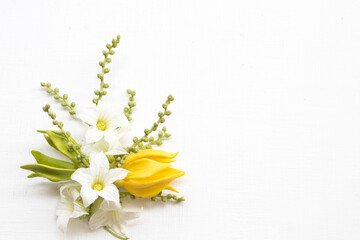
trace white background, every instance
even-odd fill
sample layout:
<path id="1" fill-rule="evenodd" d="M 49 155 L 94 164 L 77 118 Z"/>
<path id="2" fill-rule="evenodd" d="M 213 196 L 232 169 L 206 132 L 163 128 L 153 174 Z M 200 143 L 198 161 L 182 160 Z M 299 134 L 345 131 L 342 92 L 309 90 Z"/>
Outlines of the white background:
<path id="1" fill-rule="evenodd" d="M 120 112 L 127 102 L 126 88 L 135 89 L 137 106 L 133 116 L 134 134 L 139 135 L 157 119 L 157 113 L 169 92 L 176 98 L 170 108 L 174 114 L 165 122 L 173 137 L 162 146 L 164 150 L 180 153 L 174 166 L 185 171 L 186 175 L 172 184 L 188 199 L 182 204 L 139 202 L 145 207 L 141 218 L 128 226 L 127 233 L 133 239 L 171 239 L 312 240 L 360 239 L 360 1 L 325 1 L 183 0 L 83 1 L 32 1 L 0 0 L 0 137 L 1 158 L 0 239 L 115 239 L 103 229 L 93 232 L 89 231 L 85 222 L 73 222 L 66 236 L 56 228 L 55 206 L 58 199 L 56 184 L 49 183 L 44 179 L 26 179 L 29 172 L 19 169 L 20 165 L 35 162 L 29 151 L 36 149 L 53 156 L 57 156 L 36 129 L 54 129 L 49 118 L 40 108 L 48 102 L 68 129 L 81 141 L 83 126 L 72 119 L 39 85 L 40 81 L 50 82 L 77 103 L 77 107 L 92 106 L 93 91 L 98 88 L 99 82 L 96 77 L 105 44 L 118 34 L 123 37 L 110 66 L 111 72 L 105 77 L 110 86 L 106 100 L 114 102 Z"/>

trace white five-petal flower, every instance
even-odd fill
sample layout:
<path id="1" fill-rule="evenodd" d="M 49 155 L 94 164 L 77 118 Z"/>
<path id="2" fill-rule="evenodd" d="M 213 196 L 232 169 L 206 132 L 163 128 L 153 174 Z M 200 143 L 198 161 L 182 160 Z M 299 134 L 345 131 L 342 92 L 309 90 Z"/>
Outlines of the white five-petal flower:
<path id="1" fill-rule="evenodd" d="M 99 209 L 92 215 L 89 221 L 89 227 L 93 230 L 104 226 L 111 228 L 111 230 L 117 233 L 117 234 L 124 235 L 124 227 L 126 222 L 139 217 L 141 210 L 133 210 L 127 209 L 117 203 L 103 200 L 101 204 Z"/>
<path id="2" fill-rule="evenodd" d="M 57 221 L 58 226 L 61 231 L 66 232 L 68 223 L 71 218 L 77 218 L 84 215 L 88 214 L 83 205 L 78 199 L 80 195 L 80 184 L 73 181 L 68 182 L 60 185 L 60 192 L 61 200 L 58 204 L 56 209 Z"/>
<path id="3" fill-rule="evenodd" d="M 111 143 L 113 140 L 118 138 L 118 134 L 122 132 L 121 130 L 129 127 L 129 123 L 125 116 L 114 111 L 114 108 L 109 105 L 103 104 L 105 103 L 101 103 L 94 108 L 89 108 L 85 110 L 77 112 L 77 115 L 82 121 L 89 125 L 89 129 L 86 132 L 86 143 L 92 143 L 96 142 L 104 138 L 105 142 Z"/>
<path id="4" fill-rule="evenodd" d="M 125 178 L 129 171 L 121 168 L 109 169 L 109 163 L 107 158 L 105 154 L 102 152 L 97 155 L 90 156 L 90 164 L 89 168 L 80 168 L 75 171 L 71 176 L 72 180 L 76 181 L 81 184 L 81 188 L 80 195 L 82 198 L 85 207 L 87 207 L 95 201 L 99 196 L 109 201 L 119 202 L 119 192 L 117 188 L 114 183 L 117 179 L 118 180 Z"/>

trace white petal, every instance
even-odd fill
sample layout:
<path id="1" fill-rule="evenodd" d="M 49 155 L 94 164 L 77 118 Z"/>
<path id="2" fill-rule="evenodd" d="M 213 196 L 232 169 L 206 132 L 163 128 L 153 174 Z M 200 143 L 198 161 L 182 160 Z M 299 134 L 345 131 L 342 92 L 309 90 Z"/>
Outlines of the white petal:
<path id="1" fill-rule="evenodd" d="M 68 199 L 66 201 L 58 203 L 56 208 L 56 212 L 55 212 L 57 216 L 68 216 L 68 217 L 72 214 L 73 206 L 72 201 Z"/>
<path id="2" fill-rule="evenodd" d="M 104 140 L 109 143 L 113 142 L 114 141 L 118 140 L 118 135 L 117 137 L 115 129 L 110 129 L 105 131 L 104 130 L 103 137 L 104 135 Z"/>
<path id="3" fill-rule="evenodd" d="M 141 211 L 135 210 L 126 210 L 124 208 L 121 214 L 121 219 L 122 217 L 123 221 L 129 221 L 140 217 L 141 213 Z"/>
<path id="4" fill-rule="evenodd" d="M 87 143 L 91 143 L 99 141 L 104 135 L 105 131 L 103 131 L 99 130 L 96 126 L 91 126 L 86 132 L 86 141 Z"/>
<path id="5" fill-rule="evenodd" d="M 88 186 L 82 186 L 81 191 L 81 193 L 80 193 L 83 200 L 84 206 L 87 207 L 91 204 L 97 199 L 99 195 L 99 191 L 97 191 Z"/>
<path id="6" fill-rule="evenodd" d="M 59 184 L 61 201 L 64 201 L 65 198 L 69 198 L 73 200 L 76 200 L 79 196 L 80 189 L 81 185 L 75 181 L 67 181 L 69 182 L 61 183 Z"/>
<path id="7" fill-rule="evenodd" d="M 72 174 L 71 179 L 75 181 L 76 181 L 82 185 L 82 186 L 87 185 L 91 185 L 93 180 L 93 177 L 89 168 L 79 168 Z"/>
<path id="8" fill-rule="evenodd" d="M 60 230 L 64 233 L 66 233 L 67 229 L 67 226 L 69 221 L 69 217 L 62 215 L 60 216 L 58 216 L 57 221 L 57 225 Z"/>
<path id="9" fill-rule="evenodd" d="M 92 156 L 91 155 L 90 162 L 90 168 L 89 166 L 92 175 L 97 178 L 102 179 L 103 179 L 109 170 L 109 163 L 108 159 L 104 153 L 102 152 L 99 153 L 99 154 Z"/>
<path id="10" fill-rule="evenodd" d="M 117 168 L 113 169 L 110 169 L 104 180 L 106 183 L 107 184 L 111 184 L 115 182 L 117 180 L 124 179 L 130 171 L 126 170 L 122 168 Z"/>
<path id="11" fill-rule="evenodd" d="M 109 127 L 114 129 L 119 128 L 125 128 L 129 126 L 130 125 L 129 122 L 125 116 L 121 114 L 122 115 L 117 114 L 113 116 L 112 115 L 112 119 L 110 119 L 108 123 Z"/>
<path id="12" fill-rule="evenodd" d="M 129 153 L 125 150 L 121 148 L 117 148 L 119 149 L 113 149 L 109 151 L 108 151 L 104 154 L 109 155 L 118 155 L 125 154 Z"/>
<path id="13" fill-rule="evenodd" d="M 69 219 L 72 213 L 72 204 L 71 200 L 67 199 L 66 201 L 58 203 L 56 209 L 57 221 L 57 225 L 58 227 L 61 231 L 66 232 Z"/>
<path id="14" fill-rule="evenodd" d="M 101 151 L 105 153 L 106 152 L 109 150 L 110 146 L 110 144 L 103 139 L 100 140 L 93 145 L 93 147 L 92 151 L 94 151 L 100 153 Z"/>
<path id="15" fill-rule="evenodd" d="M 108 220 L 109 222 L 109 216 L 102 210 L 100 209 L 94 213 L 91 217 L 89 221 L 89 226 L 91 230 L 94 230 L 107 225 Z"/>
<path id="16" fill-rule="evenodd" d="M 100 210 L 101 209 L 105 211 L 119 211 L 121 210 L 121 206 L 119 201 L 115 202 L 116 201 L 109 201 L 103 200 L 100 206 Z"/>
<path id="17" fill-rule="evenodd" d="M 71 216 L 71 218 L 77 218 L 84 215 L 88 215 L 88 213 L 79 203 L 75 202 L 74 203 L 74 208 L 73 212 Z"/>
<path id="18" fill-rule="evenodd" d="M 119 191 L 115 185 L 113 184 L 108 184 L 110 185 L 106 185 L 103 190 L 99 191 L 99 196 L 103 197 L 106 200 L 115 202 L 119 202 Z"/>
<path id="19" fill-rule="evenodd" d="M 84 122 L 92 126 L 96 125 L 98 119 L 98 115 L 96 110 L 93 108 L 86 108 L 88 109 L 84 109 L 77 112 L 76 116 Z"/>

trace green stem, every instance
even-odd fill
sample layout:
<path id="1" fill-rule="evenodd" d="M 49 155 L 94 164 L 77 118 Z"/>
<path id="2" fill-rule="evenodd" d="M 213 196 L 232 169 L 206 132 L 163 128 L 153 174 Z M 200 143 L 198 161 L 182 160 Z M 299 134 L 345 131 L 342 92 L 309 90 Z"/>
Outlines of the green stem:
<path id="1" fill-rule="evenodd" d="M 109 228 L 107 226 L 103 227 L 111 234 L 116 237 L 123 240 L 127 240 L 130 238 L 124 237 L 123 237 L 114 232 Z"/>

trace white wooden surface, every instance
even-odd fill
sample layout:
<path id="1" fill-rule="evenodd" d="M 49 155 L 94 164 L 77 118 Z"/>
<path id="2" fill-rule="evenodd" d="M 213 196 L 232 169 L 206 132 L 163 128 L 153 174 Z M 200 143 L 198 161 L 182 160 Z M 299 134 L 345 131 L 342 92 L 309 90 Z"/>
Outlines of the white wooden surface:
<path id="1" fill-rule="evenodd" d="M 40 179 L 26 179 L 28 172 L 20 169 L 20 165 L 33 162 L 30 150 L 34 149 L 56 156 L 36 129 L 53 129 L 50 119 L 40 110 L 44 104 L 51 103 L 58 116 L 79 140 L 83 137 L 81 125 L 75 122 L 40 88 L 39 81 L 50 82 L 64 92 L 81 107 L 91 106 L 91 100 L 99 82 L 96 77 L 105 44 L 118 34 L 123 36 L 110 65 L 111 73 L 105 77 L 110 85 L 109 94 L 103 99 L 115 102 L 120 111 L 126 104 L 126 88 L 136 89 L 137 108 L 133 116 L 133 133 L 138 135 L 155 121 L 163 101 L 170 92 L 175 96 L 175 103 L 170 107 L 174 114 L 165 123 L 174 138 L 162 145 L 167 151 L 180 151 L 175 167 L 186 171 L 186 175 L 173 184 L 188 200 L 182 204 L 165 204 L 139 201 L 145 207 L 142 217 L 128 227 L 127 233 L 133 239 L 166 239 L 317 240 L 360 239 L 360 20 L 360 1 L 321 1 L 317 0 L 293 1 L 182 0 L 94 1 L 0 0 L 0 146 L 1 158 L 0 239 L 115 239 L 103 230 L 90 232 L 85 222 L 74 222 L 65 237 L 57 228 L 54 212 L 58 196 L 55 185 Z"/>

